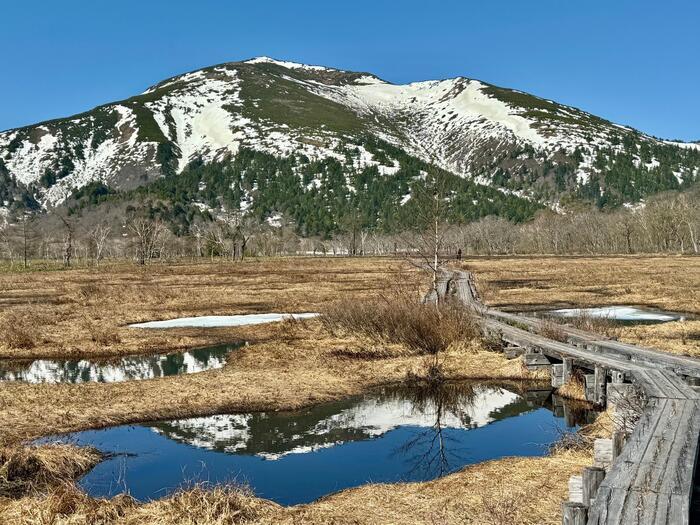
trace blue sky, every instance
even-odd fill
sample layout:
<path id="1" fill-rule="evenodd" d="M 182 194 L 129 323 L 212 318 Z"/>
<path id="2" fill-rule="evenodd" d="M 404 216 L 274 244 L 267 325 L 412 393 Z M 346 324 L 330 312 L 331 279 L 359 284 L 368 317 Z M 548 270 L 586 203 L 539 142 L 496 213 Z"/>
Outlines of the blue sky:
<path id="1" fill-rule="evenodd" d="M 323 1 L 125 0 L 117 1 L 37 0 L 30 2 L 4 2 L 0 19 L 0 130 L 81 112 L 102 103 L 129 97 L 166 77 L 204 66 L 261 55 L 372 72 L 393 83 L 464 75 L 570 104 L 661 137 L 700 141 L 700 3 L 695 0 L 565 0 L 413 1 L 354 0 L 350 2 Z"/>

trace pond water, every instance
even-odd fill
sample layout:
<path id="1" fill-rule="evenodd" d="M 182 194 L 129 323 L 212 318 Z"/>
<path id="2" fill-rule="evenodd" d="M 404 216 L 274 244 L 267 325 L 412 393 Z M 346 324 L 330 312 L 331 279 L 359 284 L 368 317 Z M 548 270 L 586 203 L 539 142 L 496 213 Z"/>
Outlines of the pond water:
<path id="1" fill-rule="evenodd" d="M 308 502 L 335 491 L 372 482 L 418 481 L 432 479 L 474 463 L 506 456 L 537 456 L 546 454 L 548 445 L 556 441 L 563 430 L 591 419 L 589 412 L 571 408 L 545 390 L 520 394 L 498 386 L 456 383 L 437 388 L 389 388 L 368 395 L 321 405 L 301 411 L 222 415 L 117 427 L 62 436 L 61 440 L 96 447 L 112 455 L 81 479 L 80 484 L 90 495 L 107 498 L 126 491 L 140 501 L 163 497 L 173 490 L 198 481 L 213 483 L 236 482 L 248 484 L 257 495 L 284 504 Z"/>
<path id="2" fill-rule="evenodd" d="M 240 347 L 243 343 L 216 346 L 169 354 L 142 356 L 127 356 L 105 360 L 50 360 L 46 359 L 30 360 L 0 360 L 0 381 L 21 381 L 31 383 L 76 383 L 95 382 L 108 383 L 125 381 L 150 379 L 175 375 L 195 373 L 224 366 L 229 352 Z"/>
<path id="3" fill-rule="evenodd" d="M 675 312 L 671 312 L 649 308 L 634 306 L 605 306 L 607 307 L 577 308 L 557 309 L 544 312 L 537 312 L 537 315 L 550 316 L 568 318 L 581 317 L 586 316 L 591 318 L 608 320 L 622 324 L 646 324 L 659 323 L 689 319 L 689 315 Z"/>
<path id="4" fill-rule="evenodd" d="M 158 321 L 154 321 L 132 324 L 128 327 L 135 328 L 146 328 L 155 329 L 197 327 L 209 328 L 214 327 L 230 327 L 262 324 L 282 321 L 286 319 L 294 319 L 301 320 L 315 317 L 319 315 L 318 313 L 306 313 L 290 314 L 269 313 L 265 314 L 232 315 L 228 316 L 209 316 L 189 317 Z"/>

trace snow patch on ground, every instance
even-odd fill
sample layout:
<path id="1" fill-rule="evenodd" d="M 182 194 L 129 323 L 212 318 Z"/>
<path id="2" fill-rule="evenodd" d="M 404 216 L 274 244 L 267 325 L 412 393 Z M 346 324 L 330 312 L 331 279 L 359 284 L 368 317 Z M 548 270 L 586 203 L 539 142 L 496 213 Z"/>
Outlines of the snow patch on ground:
<path id="1" fill-rule="evenodd" d="M 601 318 L 624 321 L 673 321 L 683 318 L 681 316 L 645 310 L 641 308 L 630 306 L 610 306 L 608 307 L 569 309 L 561 309 L 553 311 L 552 313 L 559 316 L 568 318 L 586 315 L 595 318 Z"/>
<path id="2" fill-rule="evenodd" d="M 186 327 L 204 327 L 208 328 L 215 327 L 247 326 L 282 321 L 289 318 L 301 320 L 316 317 L 320 314 L 316 313 L 305 313 L 291 314 L 270 313 L 266 314 L 235 315 L 227 316 L 208 316 L 180 318 L 168 320 L 139 323 L 128 325 L 132 328 L 157 328 L 155 329 Z"/>

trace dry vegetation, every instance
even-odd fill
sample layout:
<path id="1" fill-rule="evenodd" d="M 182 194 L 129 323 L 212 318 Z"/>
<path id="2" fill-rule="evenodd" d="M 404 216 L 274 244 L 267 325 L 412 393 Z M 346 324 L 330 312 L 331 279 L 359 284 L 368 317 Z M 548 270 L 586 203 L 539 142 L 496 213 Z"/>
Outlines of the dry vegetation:
<path id="1" fill-rule="evenodd" d="M 152 524 L 215 525 L 242 523 L 267 525 L 278 524 L 343 524 L 372 525 L 377 523 L 495 525 L 543 525 L 561 523 L 557 513 L 561 501 L 567 497 L 567 479 L 593 461 L 589 451 L 564 450 L 542 458 L 510 458 L 478 464 L 440 479 L 425 483 L 367 485 L 337 493 L 307 505 L 285 507 L 249 496 L 248 492 L 235 487 L 209 489 L 198 487 L 159 501 L 140 505 L 125 497 L 107 501 L 92 500 L 71 486 L 58 486 L 47 494 L 6 501 L 2 511 L 5 522 L 20 525 L 43 523 L 66 525 L 90 523 L 140 525 Z"/>
<path id="2" fill-rule="evenodd" d="M 380 345 L 381 358 L 365 358 L 370 348 L 362 339 L 354 337 L 330 337 L 317 320 L 302 323 L 261 325 L 238 329 L 235 336 L 257 341 L 233 352 L 225 368 L 196 374 L 169 377 L 155 380 L 105 384 L 93 383 L 80 384 L 36 385 L 21 383 L 6 383 L 0 390 L 0 442 L 13 443 L 46 434 L 141 421 L 178 418 L 218 413 L 292 409 L 358 394 L 380 384 L 403 381 L 408 374 L 423 374 L 426 356 L 395 345 Z M 485 351 L 476 344 L 455 345 L 442 354 L 441 361 L 445 376 L 452 379 L 489 378 L 519 380 L 537 377 L 524 369 L 520 360 L 508 360 L 501 354 Z"/>
<path id="3" fill-rule="evenodd" d="M 545 458 L 509 458 L 475 465 L 441 479 L 426 483 L 363 486 L 335 494 L 308 505 L 287 508 L 256 498 L 234 486 L 209 490 L 201 486 L 154 503 L 140 505 L 125 497 L 106 502 L 89 499 L 69 482 L 97 460 L 94 451 L 71 448 L 43 452 L 48 447 L 28 448 L 19 443 L 41 435 L 157 419 L 234 412 L 292 409 L 361 393 L 370 388 L 425 372 L 427 346 L 410 342 L 435 339 L 405 335 L 405 328 L 378 337 L 347 332 L 367 318 L 367 312 L 355 311 L 345 329 L 330 330 L 319 320 L 236 328 L 145 331 L 126 328 L 127 323 L 183 316 L 267 312 L 335 311 L 329 306 L 341 296 L 355 302 L 389 292 L 399 277 L 415 289 L 420 277 L 392 259 L 303 259 L 295 258 L 232 263 L 155 265 L 141 269 L 129 264 L 117 264 L 94 270 L 0 274 L 0 357 L 89 357 L 161 352 L 241 339 L 252 343 L 234 352 L 225 368 L 191 375 L 127 383 L 66 385 L 1 384 L 0 394 L 0 485 L 17 492 L 0 497 L 0 522 L 68 524 L 91 523 L 163 524 L 284 523 L 395 523 L 536 524 L 559 523 L 559 504 L 566 496 L 566 479 L 591 462 L 589 449 L 564 448 Z M 700 260 L 680 258 L 538 258 L 473 259 L 465 263 L 477 273 L 488 303 L 520 310 L 568 305 L 639 304 L 700 313 L 697 297 Z M 457 341 L 468 333 L 457 333 L 428 346 L 441 349 L 441 367 L 446 378 L 495 378 L 519 381 L 538 377 L 526 371 L 520 362 L 486 350 L 479 341 Z M 700 354 L 696 322 L 619 329 L 621 338 L 669 350 Z M 29 485 L 10 484 L 8 472 L 20 472 Z M 39 469 L 20 467 L 28 464 L 40 465 Z"/>
<path id="4" fill-rule="evenodd" d="M 482 295 L 488 304 L 504 309 L 527 311 L 557 308 L 617 305 L 636 305 L 700 315 L 700 258 L 685 256 L 624 256 L 594 257 L 572 256 L 566 257 L 542 256 L 538 257 L 478 257 L 463 261 L 463 266 L 475 272 Z M 675 353 L 700 357 L 700 319 L 641 326 L 622 326 L 613 330 L 610 334 L 624 341 Z M 598 324 L 593 329 L 605 331 L 608 327 Z"/>
<path id="5" fill-rule="evenodd" d="M 368 339 L 376 343 L 397 344 L 410 350 L 431 354 L 446 351 L 451 345 L 461 342 L 475 341 L 481 335 L 475 319 L 468 309 L 456 305 L 448 308 L 438 308 L 434 305 L 422 304 L 416 293 L 391 291 L 387 294 L 371 297 L 361 302 L 354 300 L 341 300 L 323 309 L 321 319 L 324 327 L 332 334 L 341 331 L 346 335 L 355 334 Z"/>
<path id="6" fill-rule="evenodd" d="M 322 306 L 343 296 L 359 298 L 389 289 L 400 275 L 411 284 L 417 284 L 418 275 L 403 266 L 400 261 L 346 259 L 280 259 L 250 260 L 236 264 L 230 261 L 192 264 L 156 264 L 143 268 L 130 263 L 116 263 L 96 269 L 10 273 L 0 273 L 0 358 L 109 356 L 163 352 L 230 341 L 236 337 L 236 330 L 181 330 L 173 332 L 134 330 L 125 325 L 132 323 L 186 316 L 246 314 L 250 313 L 318 311 Z"/>
<path id="7" fill-rule="evenodd" d="M 59 444 L 51 444 L 42 446 L 12 446 L 0 448 L 0 498 L 12 498 L 58 486 L 75 479 L 93 467 L 101 458 L 101 454 L 96 450 L 89 448 L 80 448 L 69 445 Z"/>

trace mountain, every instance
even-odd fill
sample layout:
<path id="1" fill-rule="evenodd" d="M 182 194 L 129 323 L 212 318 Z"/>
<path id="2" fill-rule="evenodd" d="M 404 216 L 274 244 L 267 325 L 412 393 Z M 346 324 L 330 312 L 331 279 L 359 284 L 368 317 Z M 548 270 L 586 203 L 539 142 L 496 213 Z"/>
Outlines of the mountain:
<path id="1" fill-rule="evenodd" d="M 202 195 L 206 166 L 219 166 L 208 187 L 219 184 L 229 164 L 240 157 L 238 174 L 221 190 L 229 189 L 228 205 L 247 209 L 266 197 L 258 179 L 245 182 L 245 173 L 261 163 L 270 169 L 291 171 L 300 181 L 292 190 L 297 204 L 306 192 L 322 192 L 332 177 L 343 179 L 347 195 L 357 192 L 357 182 L 393 194 L 380 205 L 403 205 L 410 199 L 411 184 L 427 166 L 436 166 L 462 178 L 465 183 L 454 191 L 471 193 L 472 200 L 492 202 L 473 216 L 501 211 L 517 202 L 520 211 L 510 216 L 519 220 L 542 204 L 553 205 L 571 200 L 593 201 L 602 207 L 636 202 L 655 192 L 689 187 L 700 178 L 700 145 L 661 140 L 562 104 L 464 77 L 396 85 L 369 74 L 262 58 L 223 64 L 170 78 L 129 99 L 100 106 L 88 112 L 0 133 L 0 208 L 6 213 L 30 209 L 47 209 L 88 196 L 93 202 L 107 194 L 131 192 L 158 182 L 160 195 L 173 194 L 179 175 L 198 169 L 197 191 L 187 188 L 188 206 L 198 200 L 199 209 L 215 207 L 224 195 Z M 290 213 L 277 195 L 258 214 Z M 412 174 L 403 170 L 410 164 L 422 167 Z M 264 181 L 291 184 L 281 176 Z"/>

